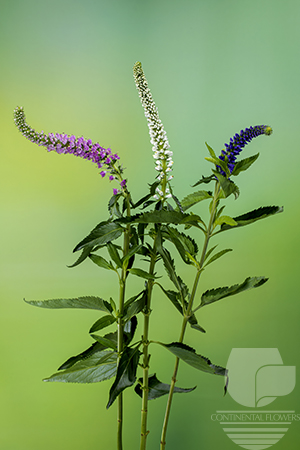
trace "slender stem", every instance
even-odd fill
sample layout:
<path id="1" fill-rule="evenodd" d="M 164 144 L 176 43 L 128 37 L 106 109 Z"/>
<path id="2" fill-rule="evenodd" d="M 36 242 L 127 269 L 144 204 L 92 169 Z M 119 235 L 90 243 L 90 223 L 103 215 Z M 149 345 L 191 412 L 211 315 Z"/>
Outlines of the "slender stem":
<path id="1" fill-rule="evenodd" d="M 179 339 L 179 343 L 183 342 L 184 337 L 188 321 L 192 311 L 192 308 L 198 285 L 201 273 L 202 273 L 206 254 L 213 227 L 219 195 L 220 190 L 220 186 L 218 182 L 216 182 L 214 195 L 209 223 L 206 232 L 201 256 L 194 282 L 191 295 L 186 311 L 184 315 Z M 179 358 L 176 357 L 173 375 L 171 381 L 170 389 L 166 408 L 161 437 L 160 450 L 165 450 L 166 442 L 166 436 L 173 396 L 179 364 Z"/>
<path id="2" fill-rule="evenodd" d="M 118 364 L 123 350 L 123 346 L 124 324 L 123 319 L 125 296 L 126 278 L 127 270 L 123 265 L 120 281 L 119 308 L 117 339 Z M 117 450 L 122 450 L 123 448 L 122 440 L 123 422 L 123 393 L 120 393 L 118 397 L 117 410 Z M 123 253 L 124 257 L 128 252 L 129 250 L 130 234 L 130 224 L 128 224 L 124 233 L 123 249 Z M 126 188 L 125 195 L 126 195 L 127 209 L 127 218 L 131 215 L 129 198 L 129 194 Z"/>
<path id="3" fill-rule="evenodd" d="M 144 309 L 144 320 L 143 343 L 143 374 L 142 397 L 141 424 L 141 433 L 140 450 L 146 450 L 146 443 L 149 432 L 147 429 L 148 401 L 149 385 L 148 387 L 149 365 L 149 360 L 150 356 L 148 352 L 149 340 L 149 323 L 151 311 L 150 307 L 153 287 L 153 280 L 148 280 L 147 286 L 147 290 L 146 301 Z M 150 263 L 149 273 L 153 276 L 156 260 L 156 236 L 154 240 L 151 258 Z"/>

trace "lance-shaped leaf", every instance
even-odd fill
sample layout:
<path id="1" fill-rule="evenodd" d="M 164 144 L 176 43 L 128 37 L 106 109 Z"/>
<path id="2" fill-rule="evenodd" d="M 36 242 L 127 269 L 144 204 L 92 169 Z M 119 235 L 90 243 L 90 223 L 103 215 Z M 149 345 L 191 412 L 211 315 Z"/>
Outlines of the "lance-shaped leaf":
<path id="1" fill-rule="evenodd" d="M 121 236 L 121 235 L 124 230 L 120 223 L 105 221 L 100 223 L 92 230 L 90 234 L 77 245 L 73 251 L 73 253 L 87 246 L 94 246 L 103 245 L 116 239 Z"/>
<path id="2" fill-rule="evenodd" d="M 212 364 L 208 358 L 198 355 L 194 349 L 182 343 L 176 342 L 169 344 L 164 344 L 159 342 L 159 344 L 166 348 L 173 354 L 177 357 L 198 370 L 212 374 L 220 375 L 225 376 L 227 375 L 227 371 L 225 368 Z"/>
<path id="3" fill-rule="evenodd" d="M 234 194 L 235 198 L 237 199 L 239 195 L 240 192 L 238 187 L 234 182 L 220 174 L 217 170 L 212 170 L 215 175 L 220 183 L 223 192 L 225 197 L 226 198 L 232 194 Z"/>
<path id="4" fill-rule="evenodd" d="M 247 213 L 233 218 L 237 223 L 234 227 L 228 224 L 225 224 L 221 225 L 221 230 L 219 231 L 223 231 L 247 225 L 255 222 L 258 220 L 266 218 L 283 211 L 283 207 L 273 206 L 269 206 L 267 207 L 261 207 L 255 210 L 253 210 Z"/>
<path id="5" fill-rule="evenodd" d="M 162 229 L 162 234 L 163 238 L 168 240 L 172 242 L 176 247 L 180 255 L 185 263 L 189 264 L 192 262 L 187 255 L 188 252 L 194 259 L 198 252 L 198 247 L 194 239 L 184 233 L 180 233 L 176 228 L 165 226 Z"/>
<path id="6" fill-rule="evenodd" d="M 100 351 L 83 360 L 77 362 L 70 368 L 54 374 L 48 378 L 44 379 L 43 381 L 61 382 L 70 383 L 93 383 L 103 381 L 109 379 L 115 375 L 117 370 L 117 353 L 115 352 Z"/>
<path id="7" fill-rule="evenodd" d="M 201 190 L 196 192 L 192 193 L 187 196 L 180 202 L 182 207 L 182 210 L 185 211 L 196 204 L 206 199 L 212 198 L 212 192 L 208 191 Z"/>
<path id="8" fill-rule="evenodd" d="M 131 268 L 133 269 L 128 269 L 128 272 L 139 277 L 150 280 L 157 278 L 149 273 L 141 269 L 135 268 Z"/>
<path id="9" fill-rule="evenodd" d="M 117 266 L 119 268 L 123 267 L 122 266 L 121 258 L 119 254 L 118 249 L 119 247 L 111 242 L 107 243 L 107 248 L 110 255 L 110 256 Z"/>
<path id="10" fill-rule="evenodd" d="M 182 306 L 180 293 L 170 290 L 165 290 L 161 284 L 157 283 L 167 297 L 172 303 L 179 312 L 183 315 L 183 311 Z M 206 331 L 199 325 L 195 315 L 193 314 L 189 317 L 188 321 L 191 327 L 192 328 L 202 332 L 205 333 Z M 184 302 L 186 309 L 188 304 L 187 301 L 184 301 Z"/>
<path id="11" fill-rule="evenodd" d="M 263 277 L 250 277 L 246 278 L 244 282 L 240 284 L 236 284 L 229 287 L 222 287 L 214 289 L 208 290 L 202 294 L 200 307 L 213 303 L 226 297 L 234 295 L 247 290 L 261 286 L 267 282 L 268 278 L 261 276 Z"/>
<path id="12" fill-rule="evenodd" d="M 93 249 L 93 246 L 85 246 L 87 247 L 83 248 L 82 252 L 78 259 L 71 265 L 66 267 L 72 268 L 78 265 L 84 261 L 90 254 Z"/>
<path id="13" fill-rule="evenodd" d="M 99 297 L 89 296 L 82 297 L 66 299 L 52 299 L 41 301 L 28 301 L 24 299 L 25 302 L 31 305 L 44 308 L 53 309 L 71 308 L 82 309 L 88 309 L 99 310 L 104 312 L 111 313 L 112 309 L 111 305 L 106 301 Z"/>
<path id="14" fill-rule="evenodd" d="M 111 263 L 110 263 L 103 258 L 102 256 L 95 254 L 91 253 L 89 256 L 90 259 L 97 265 L 102 268 L 109 270 L 115 270 Z"/>
<path id="15" fill-rule="evenodd" d="M 116 351 L 117 351 L 117 342 L 115 342 L 115 340 L 108 339 L 107 337 L 97 335 L 93 334 L 91 334 L 91 337 L 101 344 L 106 348 L 111 348 Z"/>
<path id="16" fill-rule="evenodd" d="M 132 317 L 136 315 L 144 309 L 145 303 L 147 297 L 147 293 L 145 290 L 144 293 L 142 297 L 135 301 L 130 304 L 126 310 L 124 309 L 126 312 L 123 319 L 125 322 L 132 318 Z"/>
<path id="17" fill-rule="evenodd" d="M 94 333 L 92 332 L 98 331 L 104 328 L 105 328 L 118 320 L 114 316 L 110 315 L 105 315 L 96 321 L 92 326 L 89 331 L 89 333 Z"/>
<path id="18" fill-rule="evenodd" d="M 151 211 L 133 217 L 129 220 L 135 223 L 146 223 L 144 224 L 153 223 L 167 223 L 178 224 L 185 218 L 189 216 L 178 211 L 154 210 L 156 211 Z"/>
<path id="19" fill-rule="evenodd" d="M 149 376 L 148 381 L 148 386 L 149 390 L 148 395 L 148 400 L 150 400 L 155 399 L 164 395 L 168 394 L 170 389 L 170 385 L 161 382 L 157 379 L 156 374 Z M 143 382 L 143 378 L 139 378 L 138 382 L 139 382 L 135 387 L 135 391 L 141 398 L 142 396 L 143 391 L 141 387 L 141 386 Z M 187 389 L 176 387 L 174 389 L 174 393 L 188 393 L 196 389 L 196 385 L 195 387 Z"/>
<path id="20" fill-rule="evenodd" d="M 225 249 L 217 253 L 213 256 L 206 262 L 204 267 L 205 267 L 221 257 L 225 254 L 233 250 L 231 249 Z"/>
<path id="21" fill-rule="evenodd" d="M 256 161 L 259 156 L 259 153 L 239 161 L 235 162 L 234 168 L 231 174 L 232 175 L 237 176 L 241 171 L 245 171 L 246 170 Z"/>
<path id="22" fill-rule="evenodd" d="M 108 205 L 108 209 L 111 215 L 112 218 L 114 214 L 118 218 L 122 217 L 122 215 L 120 211 L 118 200 L 122 197 L 122 194 L 120 192 L 119 194 L 113 195 L 109 201 Z"/>
<path id="23" fill-rule="evenodd" d="M 213 175 L 211 175 L 207 177 L 204 177 L 202 174 L 202 178 L 197 182 L 191 187 L 195 187 L 203 183 L 207 184 L 210 183 L 210 182 L 215 180 L 215 176 Z"/>
<path id="24" fill-rule="evenodd" d="M 127 347 L 123 352 L 119 362 L 116 377 L 114 382 L 110 390 L 109 396 L 109 400 L 107 405 L 107 409 L 110 407 L 120 393 L 125 389 L 131 386 L 135 383 L 136 379 L 136 372 L 138 364 L 140 354 L 138 346 L 134 349 Z"/>

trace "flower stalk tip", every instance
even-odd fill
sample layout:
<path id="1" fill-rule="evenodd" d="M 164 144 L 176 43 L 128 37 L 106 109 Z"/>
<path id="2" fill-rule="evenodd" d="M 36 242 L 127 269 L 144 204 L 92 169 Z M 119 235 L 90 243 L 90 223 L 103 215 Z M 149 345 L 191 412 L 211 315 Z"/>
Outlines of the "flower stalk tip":
<path id="1" fill-rule="evenodd" d="M 160 183 L 156 189 L 155 198 L 162 201 L 172 196 L 169 189 L 168 184 L 173 177 L 170 172 L 172 171 L 173 162 L 172 158 L 173 152 L 169 150 L 170 146 L 168 140 L 166 132 L 159 117 L 158 110 L 155 104 L 140 62 L 136 62 L 133 68 L 133 73 L 135 82 L 148 124 L 150 139 L 152 145 L 153 155 L 155 162 L 155 168 L 158 173 L 157 178 Z"/>

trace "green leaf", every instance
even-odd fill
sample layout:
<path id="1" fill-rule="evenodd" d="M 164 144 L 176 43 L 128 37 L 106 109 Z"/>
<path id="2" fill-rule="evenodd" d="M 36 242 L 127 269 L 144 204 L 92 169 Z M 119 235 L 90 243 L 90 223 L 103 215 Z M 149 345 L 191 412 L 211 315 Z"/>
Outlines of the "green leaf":
<path id="1" fill-rule="evenodd" d="M 113 242 L 108 242 L 107 244 L 107 248 L 110 256 L 115 263 L 118 268 L 122 268 L 122 264 L 120 256 L 118 250 L 118 246 L 112 243 Z"/>
<path id="2" fill-rule="evenodd" d="M 203 190 L 202 190 L 195 192 L 188 195 L 181 201 L 181 205 L 184 212 L 185 211 L 196 204 L 206 199 L 212 198 L 212 192 Z"/>
<path id="3" fill-rule="evenodd" d="M 98 331 L 110 325 L 115 322 L 116 322 L 117 319 L 111 315 L 106 315 L 97 320 L 92 326 L 89 331 L 89 333 L 94 333 L 92 332 Z"/>
<path id="4" fill-rule="evenodd" d="M 135 383 L 136 379 L 136 372 L 140 354 L 138 346 L 134 349 L 127 347 L 123 352 L 119 362 L 117 371 L 116 378 L 110 390 L 109 396 L 109 400 L 107 405 L 107 409 L 111 406 L 119 394 L 125 389 L 131 386 Z"/>
<path id="5" fill-rule="evenodd" d="M 237 223 L 232 217 L 225 215 L 218 217 L 216 221 L 214 222 L 215 226 L 220 225 L 222 225 L 224 223 L 229 225 L 232 226 L 232 227 L 237 225 Z"/>
<path id="6" fill-rule="evenodd" d="M 163 238 L 171 241 L 176 247 L 180 255 L 185 263 L 190 264 L 191 262 L 187 254 L 188 253 L 195 258 L 198 252 L 198 247 L 194 239 L 184 233 L 180 233 L 176 228 L 165 226 L 162 229 L 162 234 Z"/>
<path id="7" fill-rule="evenodd" d="M 87 246 L 94 246 L 103 245 L 120 237 L 124 230 L 120 224 L 115 222 L 105 221 L 100 223 L 92 230 L 90 234 L 77 245 L 73 251 L 73 253 Z M 119 220 L 121 219 L 116 219 Z"/>
<path id="8" fill-rule="evenodd" d="M 132 269 L 128 269 L 128 273 L 129 272 L 132 274 L 145 279 L 155 279 L 156 277 L 141 269 L 135 268 L 130 268 Z"/>
<path id="9" fill-rule="evenodd" d="M 210 183 L 210 182 L 215 180 L 215 179 L 214 175 L 211 175 L 207 177 L 204 177 L 202 174 L 202 178 L 197 182 L 193 185 L 190 187 L 195 187 L 203 183 L 207 184 Z"/>
<path id="10" fill-rule="evenodd" d="M 184 214 L 178 211 L 172 211 L 161 210 L 157 211 L 153 211 L 147 212 L 143 214 L 135 216 L 132 218 L 132 222 L 137 223 L 168 223 L 179 224 L 184 218 L 188 216 L 187 214 Z"/>
<path id="11" fill-rule="evenodd" d="M 123 264 L 127 261 L 134 255 L 139 252 L 143 245 L 141 244 L 137 245 L 136 245 L 128 251 L 128 252 L 122 259 L 122 264 Z"/>
<path id="12" fill-rule="evenodd" d="M 109 303 L 101 298 L 92 296 L 81 297 L 68 299 L 53 299 L 41 301 L 28 301 L 24 299 L 25 302 L 31 305 L 39 307 L 52 309 L 71 308 L 88 309 L 99 310 L 105 312 L 111 313 L 112 309 Z"/>
<path id="13" fill-rule="evenodd" d="M 233 170 L 231 174 L 231 175 L 236 176 L 242 171 L 244 171 L 248 169 L 257 159 L 259 157 L 259 153 L 257 153 L 257 154 L 244 159 L 240 161 L 236 162 Z"/>
<path id="14" fill-rule="evenodd" d="M 115 340 L 111 340 L 105 337 L 100 336 L 93 334 L 91 334 L 91 337 L 104 346 L 106 347 L 104 348 L 111 348 L 116 351 L 117 351 L 117 342 L 116 344 Z"/>
<path id="15" fill-rule="evenodd" d="M 201 371 L 213 374 L 225 376 L 227 375 L 227 371 L 225 368 L 212 364 L 210 360 L 207 358 L 197 354 L 194 349 L 184 344 L 178 342 L 174 342 L 170 344 L 164 344 L 159 342 L 159 344 L 166 348 L 174 355 L 193 367 Z"/>
<path id="16" fill-rule="evenodd" d="M 225 249 L 217 253 L 209 259 L 207 263 L 206 263 L 204 267 L 205 267 L 221 257 L 225 254 L 233 250 L 231 249 Z"/>
<path id="17" fill-rule="evenodd" d="M 114 352 L 100 351 L 93 354 L 89 357 L 76 363 L 70 368 L 54 374 L 48 378 L 44 379 L 43 381 L 75 383 L 93 383 L 103 381 L 109 379 L 115 375 L 117 371 L 117 354 Z"/>
<path id="18" fill-rule="evenodd" d="M 183 315 L 183 311 L 182 306 L 180 293 L 170 290 L 165 290 L 161 284 L 157 283 L 167 297 L 172 303 L 175 307 L 180 313 L 182 315 Z M 202 332 L 205 333 L 206 331 L 199 325 L 195 315 L 193 314 L 189 317 L 188 321 L 191 327 L 192 328 Z M 187 301 L 184 301 L 184 302 L 186 309 L 188 304 Z"/>
<path id="19" fill-rule="evenodd" d="M 122 217 L 122 214 L 121 214 L 118 201 L 122 196 L 121 192 L 120 194 L 114 195 L 111 198 L 108 204 L 108 209 L 111 216 L 112 218 L 114 215 L 119 218 Z"/>
<path id="20" fill-rule="evenodd" d="M 270 206 L 266 207 L 261 207 L 255 210 L 251 211 L 247 213 L 233 218 L 237 223 L 236 227 L 235 228 L 247 225 L 255 222 L 258 220 L 266 218 L 283 211 L 283 207 L 273 206 Z M 227 224 L 223 224 L 220 231 L 224 231 L 230 229 L 234 228 L 233 227 Z"/>
<path id="21" fill-rule="evenodd" d="M 169 393 L 170 387 L 170 386 L 171 385 L 160 382 L 157 378 L 155 373 L 154 375 L 149 376 L 148 381 L 148 386 L 149 390 L 148 395 L 148 400 L 150 400 L 158 398 Z M 141 387 L 143 383 L 143 379 L 139 378 L 138 382 L 139 382 L 135 387 L 135 392 L 141 397 L 142 397 L 142 393 L 143 391 Z M 174 388 L 174 393 L 188 393 L 196 389 L 196 385 L 195 387 L 188 389 L 181 388 L 177 387 Z"/>
<path id="22" fill-rule="evenodd" d="M 200 306 L 202 307 L 209 304 L 213 303 L 226 297 L 234 295 L 247 290 L 261 286 L 267 282 L 268 278 L 262 277 L 247 277 L 244 282 L 240 284 L 236 284 L 229 287 L 227 286 L 214 289 L 208 290 L 204 293 L 201 298 L 201 302 Z"/>
<path id="23" fill-rule="evenodd" d="M 78 265 L 84 261 L 90 254 L 93 249 L 93 246 L 86 246 L 82 251 L 82 252 L 78 259 L 71 265 L 66 267 L 72 268 Z"/>
<path id="24" fill-rule="evenodd" d="M 96 254 L 92 254 L 92 252 L 89 256 L 90 259 L 97 265 L 102 268 L 109 270 L 114 270 L 114 267 L 101 256 Z"/>
<path id="25" fill-rule="evenodd" d="M 207 148 L 212 158 L 218 159 L 217 158 L 217 157 L 213 149 L 205 142 Z"/>
<path id="26" fill-rule="evenodd" d="M 124 320 L 125 322 L 133 317 L 143 310 L 145 306 L 145 303 L 147 295 L 146 291 L 144 291 L 144 295 L 142 297 L 130 304 L 128 308 L 124 317 Z"/>
<path id="27" fill-rule="evenodd" d="M 226 198 L 233 194 L 237 200 L 238 197 L 240 192 L 238 187 L 234 182 L 220 174 L 217 170 L 212 170 L 214 174 L 215 174 L 219 181 L 223 192 L 225 197 Z"/>

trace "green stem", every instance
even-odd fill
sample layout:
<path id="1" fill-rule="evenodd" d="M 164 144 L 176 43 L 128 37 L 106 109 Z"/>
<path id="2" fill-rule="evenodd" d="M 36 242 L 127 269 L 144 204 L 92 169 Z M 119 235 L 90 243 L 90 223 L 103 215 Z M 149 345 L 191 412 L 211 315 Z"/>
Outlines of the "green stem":
<path id="1" fill-rule="evenodd" d="M 219 182 L 216 182 L 214 195 L 209 223 L 206 231 L 204 243 L 202 252 L 199 264 L 195 278 L 191 295 L 186 311 L 184 315 L 179 339 L 179 343 L 183 342 L 188 321 L 192 311 L 192 308 L 196 293 L 201 273 L 202 273 L 205 258 L 210 238 L 212 233 L 216 210 L 219 201 L 219 197 L 220 187 Z M 160 450 L 165 450 L 166 442 L 166 436 L 170 413 L 173 397 L 176 380 L 177 375 L 179 366 L 179 358 L 176 357 L 174 369 L 170 387 L 164 420 L 163 425 L 161 437 Z"/>
<path id="2" fill-rule="evenodd" d="M 124 312 L 125 294 L 126 281 L 127 269 L 123 266 L 120 281 L 119 308 L 117 326 L 118 324 L 117 340 L 118 364 L 123 350 L 123 343 L 124 327 L 123 316 Z M 123 393 L 118 395 L 117 412 L 117 450 L 122 450 L 123 448 L 122 440 L 123 422 Z M 123 256 L 127 255 L 129 250 L 130 234 L 131 230 L 130 228 L 130 224 L 128 224 L 124 233 L 123 250 Z M 124 192 L 127 204 L 127 217 L 130 217 L 131 213 L 130 208 L 130 195 L 126 188 L 126 191 Z"/>
<path id="3" fill-rule="evenodd" d="M 148 384 L 149 370 L 149 362 L 150 356 L 148 352 L 149 342 L 149 323 L 151 311 L 150 307 L 154 280 L 149 280 L 147 284 L 147 288 L 146 303 L 143 311 L 144 313 L 144 320 L 143 343 L 143 374 L 142 397 L 141 424 L 141 433 L 140 450 L 146 450 L 146 443 L 149 432 L 147 429 L 148 403 L 148 396 L 149 388 Z M 156 260 L 156 236 L 154 240 L 150 264 L 149 273 L 153 276 Z"/>

